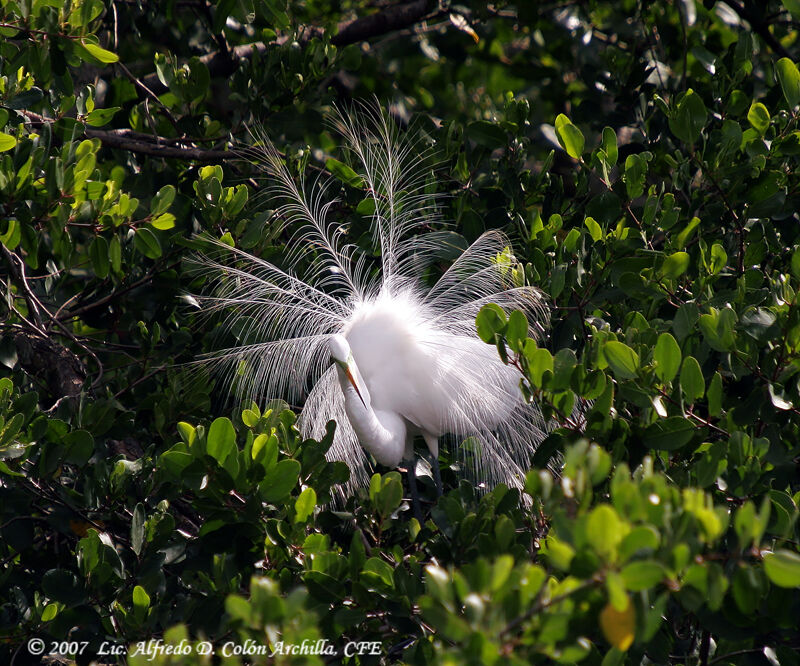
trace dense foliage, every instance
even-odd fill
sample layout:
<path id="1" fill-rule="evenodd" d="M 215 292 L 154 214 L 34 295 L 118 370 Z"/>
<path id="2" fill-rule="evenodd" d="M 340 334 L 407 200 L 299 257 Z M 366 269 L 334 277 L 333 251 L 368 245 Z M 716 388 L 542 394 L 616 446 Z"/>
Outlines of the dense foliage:
<path id="1" fill-rule="evenodd" d="M 265 1 L 0 0 L 0 363 L 0 663 L 38 663 L 38 638 L 47 655 L 130 663 L 323 663 L 581 663 L 797 664 L 800 660 L 800 308 L 800 139 L 797 1 L 492 3 Z M 521 390 L 559 424 L 537 452 L 523 489 L 477 490 L 443 459 L 446 494 L 438 500 L 429 481 L 424 525 L 412 518 L 399 473 L 386 470 L 342 506 L 329 504 L 332 487 L 349 476 L 345 464 L 324 459 L 330 440 L 303 440 L 285 403 L 233 406 L 202 372 L 187 372 L 185 364 L 225 342 L 215 322 L 195 316 L 192 297 L 207 279 L 190 265 L 201 232 L 279 262 L 291 233 L 260 196 L 257 173 L 230 148 L 251 143 L 248 128 L 260 123 L 297 172 L 311 170 L 340 180 L 338 215 L 352 242 L 372 247 L 358 204 L 364 195 L 324 122 L 326 108 L 374 95 L 437 152 L 431 180 L 446 198 L 440 270 L 485 229 L 502 228 L 514 239 L 514 253 L 497 257 L 500 267 L 543 289 L 553 309 L 547 342 L 529 340 L 524 316 L 488 306 L 475 322 L 480 336 L 520 370 Z M 302 643 L 336 649 L 337 656 L 289 654 Z M 277 655 L 240 654 L 263 645 Z"/>

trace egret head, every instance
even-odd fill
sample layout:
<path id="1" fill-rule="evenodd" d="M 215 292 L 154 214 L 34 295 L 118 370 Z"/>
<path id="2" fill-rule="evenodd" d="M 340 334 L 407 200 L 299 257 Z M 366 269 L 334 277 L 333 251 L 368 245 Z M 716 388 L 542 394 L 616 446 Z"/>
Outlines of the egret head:
<path id="1" fill-rule="evenodd" d="M 339 366 L 340 372 L 353 387 L 355 391 L 365 408 L 369 406 L 364 398 L 368 395 L 360 380 L 360 376 L 348 342 L 342 335 L 336 334 L 329 339 L 329 349 L 331 353 L 332 360 Z"/>
<path id="2" fill-rule="evenodd" d="M 329 339 L 329 348 L 333 361 L 343 368 L 347 368 L 352 359 L 352 355 L 350 345 L 342 335 L 336 334 Z"/>

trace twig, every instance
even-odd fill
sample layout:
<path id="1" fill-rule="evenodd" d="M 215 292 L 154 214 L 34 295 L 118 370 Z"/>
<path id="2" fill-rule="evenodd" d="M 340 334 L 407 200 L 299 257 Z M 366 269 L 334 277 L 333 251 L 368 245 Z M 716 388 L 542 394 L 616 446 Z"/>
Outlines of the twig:
<path id="1" fill-rule="evenodd" d="M 41 304 L 31 290 L 27 283 L 25 274 L 24 261 L 15 254 L 8 250 L 4 245 L 0 244 L 12 278 L 22 292 L 25 301 L 28 307 L 29 314 L 38 333 L 43 333 L 43 323 L 39 307 Z M 19 258 L 20 265 L 18 266 L 16 262 Z"/>
<path id="2" fill-rule="evenodd" d="M 116 400 L 119 399 L 122 395 L 131 389 L 167 368 L 167 366 L 159 366 L 140 377 L 132 383 L 128 384 L 115 394 L 112 399 Z"/>
<path id="3" fill-rule="evenodd" d="M 722 0 L 724 4 L 728 5 L 740 18 L 749 23 L 751 27 L 767 44 L 774 52 L 784 57 L 791 58 L 791 54 L 785 49 L 771 33 L 767 24 L 765 24 L 761 18 L 753 15 L 746 7 L 733 0 Z"/>
<path id="4" fill-rule="evenodd" d="M 174 268 L 180 264 L 180 260 L 162 269 L 157 270 L 153 269 L 138 280 L 121 289 L 113 291 L 105 297 L 81 307 L 76 310 L 67 312 L 62 315 L 61 319 L 68 320 L 79 316 L 104 305 L 109 302 L 134 289 L 150 281 L 157 273 Z"/>
<path id="5" fill-rule="evenodd" d="M 180 128 L 177 121 L 169 109 L 159 98 L 159 97 L 134 75 L 129 70 L 121 61 L 115 63 L 122 71 L 125 75 L 134 85 L 138 89 L 157 104 L 161 111 L 179 133 L 181 132 Z"/>
<path id="6" fill-rule="evenodd" d="M 236 159 L 241 156 L 236 151 L 198 148 L 182 146 L 186 139 L 174 138 L 167 138 L 145 134 L 128 129 L 100 130 L 87 127 L 83 130 L 86 137 L 99 139 L 104 146 L 164 158 L 172 158 L 205 162 L 212 162 Z M 27 110 L 17 110 L 29 119 L 33 126 L 40 126 L 47 123 L 55 122 L 55 120 Z"/>
<path id="7" fill-rule="evenodd" d="M 376 13 L 339 24 L 337 33 L 331 37 L 331 43 L 338 47 L 360 42 L 397 30 L 401 30 L 425 18 L 429 12 L 429 7 L 432 3 L 428 0 L 413 0 L 415 1 L 391 6 Z M 239 60 L 252 58 L 255 53 L 262 54 L 269 48 L 269 44 L 258 42 L 251 44 L 238 46 L 226 52 L 218 51 L 203 56 L 199 59 L 208 69 L 211 77 L 227 77 L 237 70 Z M 165 93 L 168 89 L 159 79 L 156 72 L 143 77 L 142 82 L 157 95 Z M 311 27 L 303 32 L 298 41 L 307 42 L 323 33 L 318 27 Z M 286 43 L 289 38 L 283 34 L 271 43 L 280 45 Z M 140 89 L 140 99 L 145 95 Z"/>
<path id="8" fill-rule="evenodd" d="M 502 635 L 508 634 L 515 630 L 525 621 L 536 615 L 547 608 L 567 599 L 574 594 L 599 584 L 601 582 L 593 578 L 584 581 L 579 585 L 564 593 L 543 601 L 540 601 L 534 604 L 523 614 L 508 624 L 500 633 Z"/>
<path id="9" fill-rule="evenodd" d="M 205 162 L 210 161 L 218 161 L 238 158 L 238 154 L 234 151 L 196 148 L 192 147 L 179 147 L 163 145 L 161 137 L 155 137 L 156 141 L 148 142 L 126 136 L 127 130 L 103 131 L 86 128 L 85 135 L 90 138 L 98 138 L 104 146 L 162 158 L 172 158 Z"/>

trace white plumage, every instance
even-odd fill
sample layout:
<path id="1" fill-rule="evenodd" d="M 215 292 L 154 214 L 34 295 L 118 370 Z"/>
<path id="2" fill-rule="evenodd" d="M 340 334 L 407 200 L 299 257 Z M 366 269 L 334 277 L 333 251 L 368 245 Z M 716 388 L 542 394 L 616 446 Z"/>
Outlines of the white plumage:
<path id="1" fill-rule="evenodd" d="M 427 190 L 425 161 L 411 149 L 411 143 L 381 111 L 372 110 L 349 114 L 337 113 L 335 122 L 374 210 L 370 221 L 377 261 L 344 240 L 345 229 L 329 215 L 335 200 L 327 195 L 331 182 L 296 183 L 270 142 L 261 136 L 262 147 L 250 151 L 272 179 L 267 194 L 285 223 L 296 230 L 281 267 L 220 243 L 217 252 L 200 260 L 213 279 L 213 293 L 201 299 L 206 311 L 223 313 L 223 326 L 238 333 L 241 345 L 210 354 L 206 360 L 222 371 L 224 380 L 248 399 L 286 396 L 293 400 L 306 399 L 299 422 L 306 436 L 321 437 L 330 418 L 338 423 L 329 458 L 346 462 L 351 470 L 351 486 L 366 483 L 371 465 L 365 449 L 379 462 L 393 467 L 410 458 L 414 435 L 422 435 L 435 457 L 440 436 L 475 437 L 475 446 L 454 450 L 478 483 L 521 485 L 532 454 L 547 430 L 537 406 L 522 402 L 518 371 L 502 363 L 495 348 L 478 340 L 474 321 L 481 307 L 490 302 L 526 312 L 535 335 L 543 332 L 549 316 L 539 292 L 534 287 L 512 284 L 510 270 L 497 257 L 507 257 L 508 241 L 500 231 L 487 231 L 462 253 L 431 287 L 426 285 L 423 276 L 432 263 L 439 236 L 417 231 L 438 222 L 436 200 Z"/>

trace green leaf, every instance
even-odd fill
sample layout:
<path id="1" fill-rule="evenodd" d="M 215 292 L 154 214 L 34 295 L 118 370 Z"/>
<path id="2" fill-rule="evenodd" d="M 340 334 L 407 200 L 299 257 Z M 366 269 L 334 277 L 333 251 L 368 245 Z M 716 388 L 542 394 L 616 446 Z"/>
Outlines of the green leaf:
<path id="1" fill-rule="evenodd" d="M 693 423 L 687 419 L 680 416 L 673 416 L 668 418 L 657 421 L 649 426 L 644 433 L 644 443 L 651 449 L 668 451 L 680 449 L 690 442 L 697 430 Z"/>
<path id="2" fill-rule="evenodd" d="M 618 545 L 627 533 L 627 527 L 620 519 L 614 508 L 606 504 L 601 504 L 593 509 L 587 518 L 585 530 L 587 541 L 598 554 L 612 561 Z"/>
<path id="3" fill-rule="evenodd" d="M 465 132 L 466 137 L 477 144 L 490 149 L 500 148 L 507 145 L 508 139 L 506 133 L 499 125 L 486 121 L 476 121 L 467 125 Z"/>
<path id="4" fill-rule="evenodd" d="M 285 498 L 298 483 L 301 467 L 298 461 L 291 459 L 285 459 L 280 461 L 268 471 L 259 486 L 264 501 L 269 502 L 276 502 Z"/>
<path id="5" fill-rule="evenodd" d="M 545 556 L 550 564 L 558 569 L 564 571 L 568 570 L 575 555 L 574 549 L 568 543 L 558 540 L 555 536 L 551 535 L 546 538 L 542 552 Z M 598 526 L 599 530 L 603 526 Z"/>
<path id="6" fill-rule="evenodd" d="M 64 436 L 63 441 L 66 452 L 64 456 L 64 462 L 76 465 L 80 467 L 86 464 L 94 452 L 94 439 L 89 431 L 83 430 L 75 430 Z"/>
<path id="7" fill-rule="evenodd" d="M 734 327 L 737 319 L 736 314 L 731 308 L 727 307 L 719 311 L 712 307 L 709 313 L 700 316 L 699 321 L 699 326 L 708 344 L 716 351 L 725 352 L 730 350 L 733 346 L 735 342 L 735 332 Z"/>
<path id="8" fill-rule="evenodd" d="M 89 256 L 92 263 L 93 270 L 97 276 L 102 279 L 106 278 L 109 272 L 110 265 L 109 254 L 109 245 L 105 238 L 101 236 L 96 236 L 93 240 L 89 247 Z"/>
<path id="9" fill-rule="evenodd" d="M 100 127 L 110 122 L 115 114 L 119 111 L 121 107 L 109 107 L 111 108 L 99 109 L 94 109 L 86 118 L 86 123 L 94 127 Z"/>
<path id="10" fill-rule="evenodd" d="M 678 235 L 676 243 L 676 246 L 681 248 L 685 247 L 697 227 L 701 222 L 700 218 L 695 216 L 690 221 Z"/>
<path id="11" fill-rule="evenodd" d="M 91 42 L 85 42 L 81 41 L 80 43 L 92 57 L 101 63 L 105 64 L 109 64 L 118 62 L 119 58 L 116 54 L 101 47 Z"/>
<path id="12" fill-rule="evenodd" d="M 583 134 L 576 126 L 572 124 L 569 118 L 563 114 L 559 114 L 556 119 L 555 123 L 555 127 L 559 142 L 568 154 L 575 159 L 580 159 L 584 149 L 585 141 Z"/>
<path id="13" fill-rule="evenodd" d="M 657 377 L 663 382 L 668 382 L 672 380 L 680 367 L 682 356 L 680 348 L 674 337 L 669 333 L 665 332 L 660 335 L 657 341 L 654 351 L 654 360 L 656 361 L 655 372 Z"/>
<path id="14" fill-rule="evenodd" d="M 623 610 L 627 607 L 629 602 L 627 594 L 625 590 L 625 583 L 619 574 L 613 571 L 609 571 L 606 576 L 606 587 L 608 594 L 610 604 L 618 610 Z"/>
<path id="15" fill-rule="evenodd" d="M 114 273 L 120 273 L 122 264 L 122 255 L 121 244 L 117 235 L 114 235 L 109 245 L 109 258 L 111 267 Z"/>
<path id="16" fill-rule="evenodd" d="M 153 227 L 159 230 L 167 230 L 175 227 L 175 216 L 170 213 L 163 213 L 149 222 Z"/>
<path id="17" fill-rule="evenodd" d="M 244 185 L 237 185 L 234 190 L 234 195 L 224 204 L 224 213 L 229 219 L 235 217 L 244 207 L 248 199 L 248 188 Z"/>
<path id="18" fill-rule="evenodd" d="M 141 554 L 145 536 L 145 511 L 143 503 L 139 502 L 135 507 L 132 515 L 130 532 L 131 542 L 131 548 L 137 556 Z"/>
<path id="19" fill-rule="evenodd" d="M 603 176 L 607 183 L 610 181 L 612 169 L 616 166 L 618 159 L 618 153 L 617 138 L 614 130 L 610 127 L 604 127 L 602 134 L 601 146 L 599 150 L 599 155 L 603 172 Z"/>
<path id="20" fill-rule="evenodd" d="M 145 610 L 150 607 L 150 597 L 142 586 L 136 585 L 133 590 L 132 596 L 133 606 L 140 609 Z"/>
<path id="21" fill-rule="evenodd" d="M 690 405 L 705 394 L 705 383 L 701 368 L 697 360 L 693 356 L 689 356 L 684 359 L 680 375 L 680 383 L 682 392 L 685 399 Z"/>
<path id="22" fill-rule="evenodd" d="M 621 342 L 612 340 L 607 342 L 602 349 L 607 362 L 618 378 L 625 379 L 632 379 L 637 377 L 640 361 L 638 354 L 632 348 Z"/>
<path id="23" fill-rule="evenodd" d="M 788 550 L 782 549 L 774 552 L 767 552 L 763 553 L 764 567 L 768 578 L 777 586 L 787 588 L 796 588 L 800 587 L 800 554 Z"/>
<path id="24" fill-rule="evenodd" d="M 150 259 L 157 259 L 162 255 L 162 251 L 160 243 L 158 239 L 152 231 L 144 227 L 137 227 L 134 237 L 134 245 L 139 252 Z"/>
<path id="25" fill-rule="evenodd" d="M 722 406 L 722 379 L 719 372 L 715 372 L 706 392 L 706 395 L 708 403 L 709 416 L 717 416 L 720 414 Z"/>
<path id="26" fill-rule="evenodd" d="M 781 3 L 791 14 L 795 19 L 800 19 L 800 0 L 781 0 Z"/>
<path id="27" fill-rule="evenodd" d="M 12 135 L 0 132 L 0 152 L 4 152 L 13 149 L 17 144 L 17 139 Z"/>
<path id="28" fill-rule="evenodd" d="M 269 470 L 276 464 L 278 456 L 278 440 L 276 435 L 259 434 L 255 439 L 252 446 L 251 453 L 252 459 L 261 465 L 265 470 Z"/>
<path id="29" fill-rule="evenodd" d="M 666 571 L 663 565 L 656 561 L 652 560 L 641 560 L 632 562 L 628 564 L 621 570 L 620 574 L 628 590 L 636 592 L 645 590 L 653 587 L 658 584 L 667 577 Z"/>
<path id="30" fill-rule="evenodd" d="M 232 423 L 228 418 L 222 417 L 214 420 L 208 431 L 206 452 L 211 456 L 216 459 L 220 465 L 224 464 L 229 455 L 235 454 L 237 450 L 236 443 L 236 433 Z"/>
<path id="31" fill-rule="evenodd" d="M 524 314 L 519 310 L 515 310 L 509 316 L 505 332 L 506 338 L 511 349 L 516 352 L 521 351 L 528 335 L 528 321 Z"/>
<path id="32" fill-rule="evenodd" d="M 41 620 L 43 623 L 47 623 L 56 617 L 59 611 L 58 603 L 51 603 L 47 605 L 42 613 Z"/>
<path id="33" fill-rule="evenodd" d="M 355 188 L 362 188 L 364 184 L 363 178 L 356 173 L 352 168 L 341 162 L 333 158 L 328 158 L 325 163 L 327 170 L 331 172 L 336 178 L 348 185 Z"/>
<path id="34" fill-rule="evenodd" d="M 6 220 L 7 227 L 5 233 L 0 233 L 0 242 L 9 250 L 13 250 L 18 246 L 21 241 L 21 226 L 17 220 L 13 218 L 10 218 Z"/>
<path id="35" fill-rule="evenodd" d="M 507 323 L 507 319 L 505 314 L 499 306 L 493 303 L 490 303 L 483 306 L 480 310 L 476 318 L 476 327 L 478 335 L 482 341 L 490 344 L 494 344 L 496 339 L 495 336 L 503 333 Z"/>
<path id="36" fill-rule="evenodd" d="M 524 352 L 528 367 L 528 372 L 532 382 L 537 388 L 542 388 L 546 371 L 552 375 L 554 368 L 554 359 L 549 350 L 542 348 L 537 348 L 535 343 L 531 342 L 526 343 Z"/>
<path id="37" fill-rule="evenodd" d="M 660 271 L 662 276 L 672 279 L 678 278 L 681 275 L 687 270 L 690 262 L 690 257 L 688 253 L 683 251 L 678 251 L 666 258 L 663 263 Z"/>
<path id="38" fill-rule="evenodd" d="M 765 497 L 762 506 L 762 510 L 757 514 L 755 504 L 751 501 L 747 501 L 738 509 L 734 515 L 734 529 L 738 537 L 740 549 L 746 549 L 759 543 L 768 523 L 771 503 L 769 497 Z"/>
<path id="39" fill-rule="evenodd" d="M 707 110 L 701 98 L 690 88 L 681 98 L 669 119 L 669 127 L 675 136 L 687 144 L 693 144 L 699 137 L 707 121 Z"/>
<path id="40" fill-rule="evenodd" d="M 168 185 L 163 186 L 153 198 L 150 205 L 150 214 L 152 217 L 156 217 L 167 211 L 175 198 L 176 191 L 173 185 L 168 184 Z"/>
<path id="41" fill-rule="evenodd" d="M 592 239 L 596 242 L 601 240 L 603 237 L 603 233 L 602 229 L 595 219 L 591 217 L 585 217 L 584 223 L 588 230 Z"/>
<path id="42" fill-rule="evenodd" d="M 377 582 L 385 586 L 390 588 L 394 587 L 394 569 L 385 561 L 376 557 L 371 557 L 365 563 L 361 573 L 363 580 L 368 584 Z"/>
<path id="43" fill-rule="evenodd" d="M 775 65 L 776 74 L 789 107 L 793 109 L 800 104 L 800 73 L 796 65 L 789 58 L 783 57 Z"/>
<path id="44" fill-rule="evenodd" d="M 640 154 L 631 154 L 625 160 L 623 179 L 625 183 L 628 199 L 634 199 L 640 196 L 644 191 L 648 168 L 648 163 L 646 157 Z"/>
<path id="45" fill-rule="evenodd" d="M 70 605 L 74 604 L 80 601 L 85 593 L 83 586 L 76 575 L 71 571 L 63 569 L 50 569 L 44 573 L 41 579 L 41 589 L 48 598 L 58 602 Z"/>
<path id="46" fill-rule="evenodd" d="M 371 196 L 360 201 L 356 208 L 356 212 L 360 215 L 367 217 L 374 215 L 377 209 L 375 200 Z"/>
<path id="47" fill-rule="evenodd" d="M 717 275 L 727 265 L 728 257 L 723 247 L 720 243 L 713 243 L 711 250 L 711 260 L 708 265 L 708 269 L 711 275 Z"/>
<path id="48" fill-rule="evenodd" d="M 604 127 L 602 134 L 602 147 L 605 152 L 609 162 L 612 166 L 616 164 L 618 157 L 618 151 L 617 138 L 614 130 L 610 127 Z"/>
<path id="49" fill-rule="evenodd" d="M 748 111 L 747 118 L 753 128 L 757 130 L 762 135 L 765 133 L 769 126 L 770 122 L 770 114 L 766 106 L 762 103 L 758 102 L 754 102 Z"/>
<path id="50" fill-rule="evenodd" d="M 306 487 L 301 493 L 295 502 L 295 514 L 294 523 L 305 523 L 313 513 L 317 500 L 315 490 L 310 487 Z"/>
<path id="51" fill-rule="evenodd" d="M 630 533 L 626 535 L 619 547 L 620 557 L 623 562 L 638 554 L 649 554 L 653 552 L 658 548 L 659 542 L 659 534 L 653 526 L 640 526 L 632 529 Z"/>
<path id="52" fill-rule="evenodd" d="M 398 473 L 393 471 L 383 475 L 373 475 L 370 486 L 370 498 L 378 512 L 383 516 L 387 516 L 393 513 L 400 505 L 402 501 L 403 489 L 401 477 Z"/>
<path id="53" fill-rule="evenodd" d="M 174 480 L 180 480 L 184 471 L 194 460 L 193 455 L 184 451 L 169 450 L 159 456 L 158 468 Z"/>
<path id="54" fill-rule="evenodd" d="M 259 422 L 260 418 L 259 414 L 254 411 L 249 409 L 244 409 L 241 416 L 243 422 L 246 426 L 250 428 L 254 428 Z"/>
<path id="55" fill-rule="evenodd" d="M 44 97 L 44 93 L 39 87 L 35 87 L 22 92 L 14 97 L 4 105 L 11 109 L 29 109 L 40 101 Z"/>

